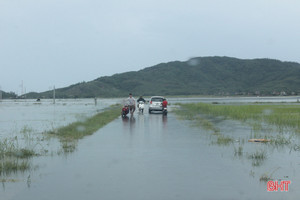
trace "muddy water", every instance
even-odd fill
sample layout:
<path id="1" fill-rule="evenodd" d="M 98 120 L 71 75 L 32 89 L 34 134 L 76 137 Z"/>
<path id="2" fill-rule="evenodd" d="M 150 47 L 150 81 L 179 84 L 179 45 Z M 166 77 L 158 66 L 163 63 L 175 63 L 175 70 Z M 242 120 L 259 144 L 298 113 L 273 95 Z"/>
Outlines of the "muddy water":
<path id="1" fill-rule="evenodd" d="M 26 173 L 31 175 L 30 180 L 16 183 L 6 183 L 0 192 L 5 199 L 19 200 L 62 199 L 71 200 L 94 199 L 117 200 L 121 199 L 136 200 L 146 200 L 187 199 L 191 200 L 206 199 L 295 199 L 300 196 L 299 185 L 299 153 L 295 152 L 289 153 L 287 149 L 273 149 L 274 154 L 269 153 L 269 157 L 261 167 L 253 167 L 247 157 L 238 157 L 234 155 L 233 146 L 220 146 L 212 144 L 212 138 L 207 132 L 198 127 L 191 126 L 190 122 L 178 121 L 171 112 L 166 118 L 159 114 L 146 114 L 140 115 L 136 113 L 133 118 L 119 118 L 98 131 L 94 135 L 87 137 L 80 141 L 77 151 L 65 157 L 54 156 L 38 159 L 39 169 L 34 172 Z M 267 184 L 258 180 L 262 173 L 278 168 L 277 176 L 282 179 L 283 176 L 292 181 L 289 192 L 267 192 Z M 240 133 L 249 131 L 235 122 L 226 122 L 238 128 L 229 128 L 225 131 L 234 134 L 233 130 Z M 256 144 L 246 147 L 253 144 L 247 144 L 245 149 L 265 148 L 260 144 Z"/>

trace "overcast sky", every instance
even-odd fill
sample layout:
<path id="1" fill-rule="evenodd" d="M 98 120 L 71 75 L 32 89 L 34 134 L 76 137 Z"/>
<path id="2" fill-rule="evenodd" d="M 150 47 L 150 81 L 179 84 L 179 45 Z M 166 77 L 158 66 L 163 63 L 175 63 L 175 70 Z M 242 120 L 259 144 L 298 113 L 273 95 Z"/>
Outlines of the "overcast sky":
<path id="1" fill-rule="evenodd" d="M 287 61 L 300 62 L 300 0 L 294 0 L 0 0 L 0 87 L 5 91 L 12 91 L 20 94 L 22 80 L 26 92 L 35 91 L 40 92 L 48 90 L 55 85 L 56 88 L 65 87 L 83 81 L 90 81 L 100 77 L 128 71 L 135 71 L 161 63 L 178 60 L 185 61 L 192 57 L 209 56 L 227 56 L 241 58 L 272 58 Z"/>

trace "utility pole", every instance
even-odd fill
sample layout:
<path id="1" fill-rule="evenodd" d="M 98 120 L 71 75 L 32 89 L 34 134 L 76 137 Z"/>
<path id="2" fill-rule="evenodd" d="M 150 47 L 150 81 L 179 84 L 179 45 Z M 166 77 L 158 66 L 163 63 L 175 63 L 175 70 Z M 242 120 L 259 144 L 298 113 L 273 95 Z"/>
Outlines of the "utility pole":
<path id="1" fill-rule="evenodd" d="M 21 93 L 20 97 L 23 98 L 24 90 L 23 79 L 20 86 L 21 88 Z"/>

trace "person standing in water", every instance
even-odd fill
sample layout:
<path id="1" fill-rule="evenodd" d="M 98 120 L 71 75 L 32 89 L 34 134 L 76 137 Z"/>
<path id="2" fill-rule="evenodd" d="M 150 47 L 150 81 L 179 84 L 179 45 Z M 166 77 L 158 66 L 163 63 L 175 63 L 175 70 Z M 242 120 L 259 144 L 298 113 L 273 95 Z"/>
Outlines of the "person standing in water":
<path id="1" fill-rule="evenodd" d="M 129 109 L 132 116 L 135 110 L 136 105 L 135 100 L 132 96 L 132 93 L 129 93 L 129 96 L 127 100 L 128 101 Z"/>

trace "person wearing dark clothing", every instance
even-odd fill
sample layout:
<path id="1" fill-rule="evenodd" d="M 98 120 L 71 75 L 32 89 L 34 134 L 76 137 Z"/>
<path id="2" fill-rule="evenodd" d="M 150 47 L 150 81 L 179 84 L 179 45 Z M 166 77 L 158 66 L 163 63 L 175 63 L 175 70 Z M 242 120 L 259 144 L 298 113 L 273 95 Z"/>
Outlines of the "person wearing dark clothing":
<path id="1" fill-rule="evenodd" d="M 141 96 L 140 96 L 138 100 L 137 101 L 137 102 L 142 101 L 145 103 L 146 102 L 144 98 Z"/>
<path id="2" fill-rule="evenodd" d="M 143 98 L 141 95 L 137 101 L 138 104 L 137 105 L 138 109 L 139 107 L 139 102 L 141 101 L 145 103 L 146 102 L 144 98 Z"/>

